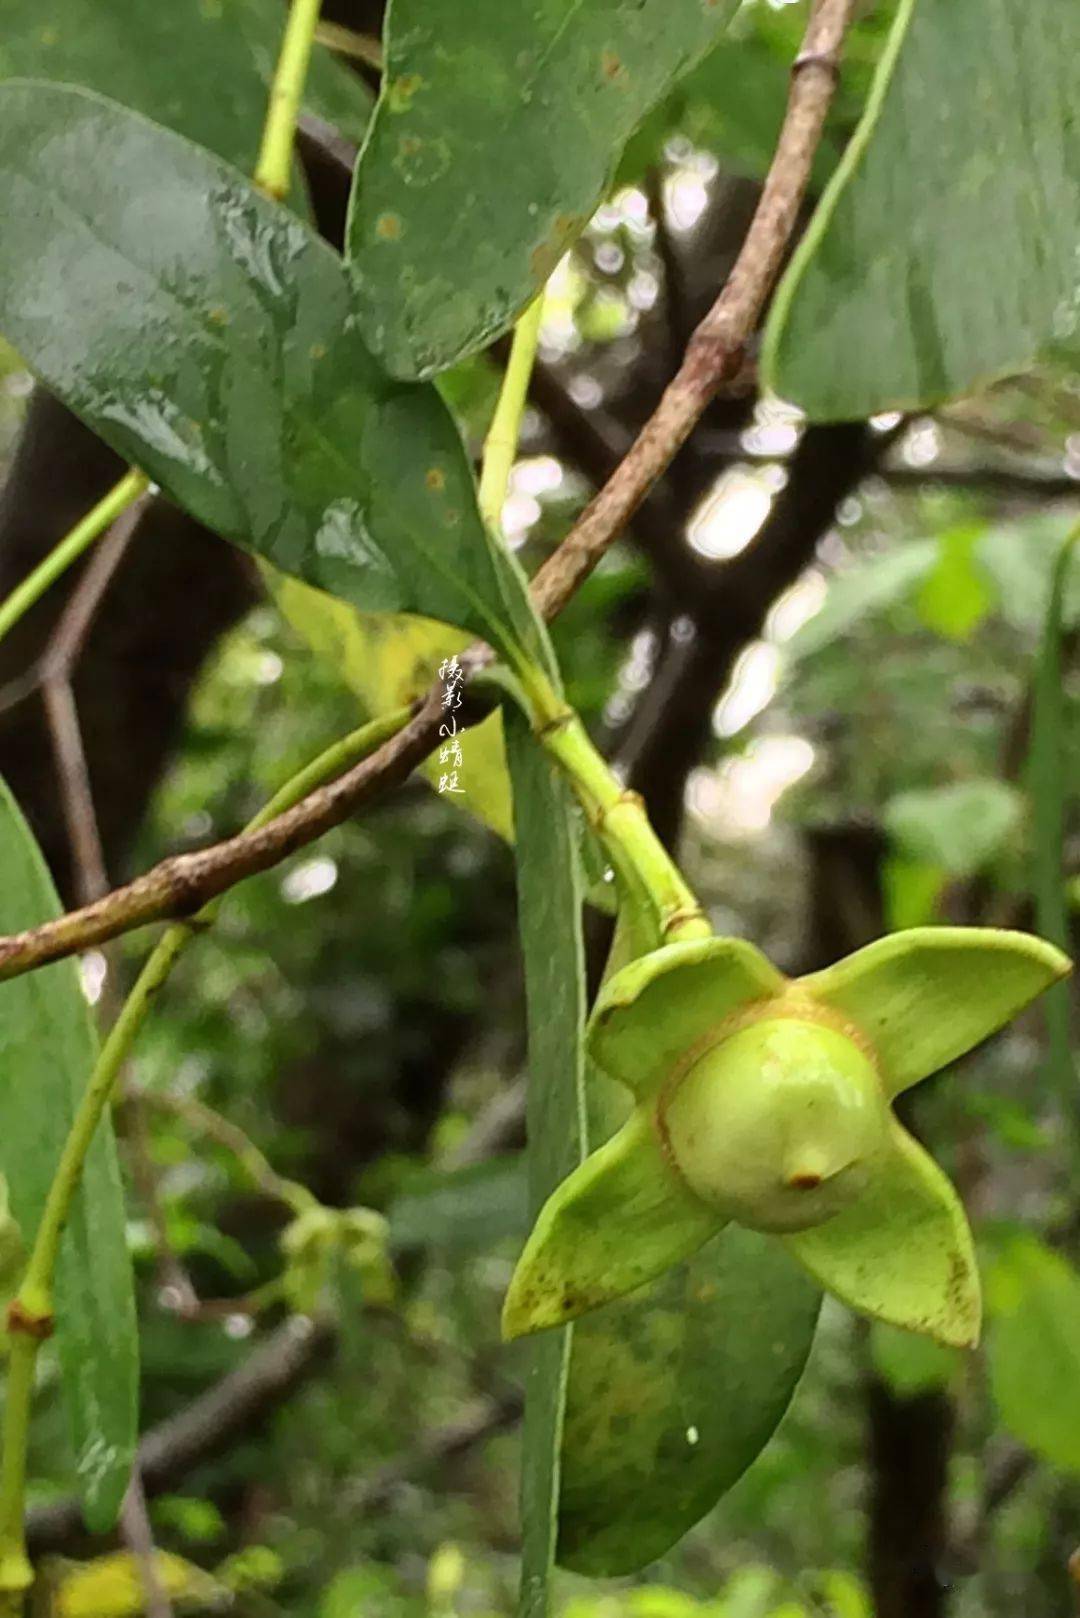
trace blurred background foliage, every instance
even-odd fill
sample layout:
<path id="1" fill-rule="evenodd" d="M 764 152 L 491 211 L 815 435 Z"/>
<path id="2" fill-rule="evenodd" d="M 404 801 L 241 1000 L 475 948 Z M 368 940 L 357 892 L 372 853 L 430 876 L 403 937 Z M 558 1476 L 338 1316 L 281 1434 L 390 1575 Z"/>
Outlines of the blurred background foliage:
<path id="1" fill-rule="evenodd" d="M 502 838 L 417 778 L 392 798 L 228 897 L 219 925 L 184 958 L 138 1050 L 121 1119 L 142 1310 L 144 1426 L 155 1430 L 243 1371 L 288 1328 L 278 1279 L 288 1211 L 217 1115 L 240 1127 L 272 1166 L 335 1208 L 372 1207 L 388 1217 L 396 1288 L 337 1258 L 319 1278 L 319 1328 L 295 1373 L 154 1492 L 149 1511 L 175 1611 L 231 1610 L 255 1618 L 500 1618 L 515 1606 L 518 1363 L 498 1342 L 498 1310 L 525 1224 L 520 1164 L 523 1009 L 510 852 Z M 718 929 L 753 938 L 787 970 L 809 969 L 889 927 L 943 920 L 1033 926 L 1031 698 L 1053 563 L 1080 504 L 1080 384 L 1063 363 L 922 418 L 807 431 L 780 401 L 728 400 L 713 408 L 635 526 L 555 626 L 569 694 L 682 853 Z M 788 1419 L 748 1475 L 684 1543 L 639 1580 L 599 1587 L 561 1577 L 560 1618 L 860 1618 L 875 1612 L 1063 1618 L 1076 1609 L 1068 1562 L 1080 1539 L 1080 1217 L 1077 1133 L 1048 1077 L 1040 1011 L 919 1093 L 913 1121 L 962 1190 L 983 1246 L 989 1318 L 985 1350 L 965 1358 L 827 1307 L 809 1368 Z M 536 385 L 503 522 L 527 568 L 548 553 L 643 418 L 730 256 L 772 148 L 805 8 L 757 1 L 725 44 L 643 126 L 626 153 L 612 196 L 555 274 Z M 197 580 L 183 603 L 200 656 L 169 675 L 176 700 L 158 760 L 131 790 L 140 810 L 107 846 L 114 878 L 232 832 L 303 762 L 373 707 L 401 697 L 317 646 L 247 573 L 227 614 L 202 628 Z M 58 1613 L 103 1618 L 144 1610 L 130 1566 L 47 1519 L 71 1486 L 56 1405 L 46 1397 L 34 1432 L 34 1497 Z M 1078 573 L 1073 573 L 1065 607 L 1066 895 L 1080 905 Z M 2 358 L 0 445 L 12 466 L 0 554 L 28 500 L 49 528 L 51 491 L 27 484 L 15 447 L 30 391 L 16 356 Z M 46 840 L 56 780 L 47 754 L 26 752 L 27 701 L 0 692 L 0 765 L 20 760 L 22 796 Z M 94 752 L 124 745 L 99 717 L 110 677 L 121 712 L 141 668 L 98 652 L 85 739 L 100 792 L 121 793 Z M 889 7 L 863 17 L 818 177 L 820 184 L 857 110 Z M 470 360 L 440 383 L 478 450 L 499 376 L 497 355 Z M 146 949 L 140 935 L 84 965 L 88 992 L 105 1009 Z M 377 6 L 327 8 L 362 33 L 378 28 Z M 173 587 L 141 595 L 151 625 L 176 610 Z"/>

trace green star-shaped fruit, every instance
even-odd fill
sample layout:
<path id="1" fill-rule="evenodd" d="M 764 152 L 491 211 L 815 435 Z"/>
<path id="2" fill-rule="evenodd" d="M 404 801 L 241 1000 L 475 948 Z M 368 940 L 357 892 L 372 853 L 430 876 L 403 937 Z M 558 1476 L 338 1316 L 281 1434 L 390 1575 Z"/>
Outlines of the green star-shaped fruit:
<path id="1" fill-rule="evenodd" d="M 817 974 L 787 980 L 752 945 L 732 938 L 674 943 L 630 963 L 606 982 L 589 1023 L 588 1050 L 597 1067 L 629 1088 L 636 1103 L 627 1123 L 564 1182 L 543 1207 L 512 1279 L 502 1318 L 507 1338 L 557 1325 L 632 1291 L 688 1256 L 729 1221 L 776 1235 L 822 1287 L 862 1313 L 961 1347 L 977 1343 L 982 1313 L 972 1237 L 958 1196 L 941 1170 L 895 1117 L 891 1104 L 897 1095 L 974 1048 L 1072 967 L 1059 949 L 1017 932 L 940 927 L 889 935 Z"/>

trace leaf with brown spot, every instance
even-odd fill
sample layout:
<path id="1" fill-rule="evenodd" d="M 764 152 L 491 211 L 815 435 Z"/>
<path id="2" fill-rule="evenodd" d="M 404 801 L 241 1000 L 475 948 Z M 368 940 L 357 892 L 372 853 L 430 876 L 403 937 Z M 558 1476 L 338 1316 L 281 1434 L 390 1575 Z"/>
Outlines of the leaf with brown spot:
<path id="1" fill-rule="evenodd" d="M 624 146 L 645 115 L 716 42 L 737 7 L 728 0 L 550 0 L 524 6 L 493 0 L 396 0 L 388 14 L 384 89 L 356 172 L 348 242 L 365 337 L 393 374 L 412 379 L 444 369 L 509 327 L 536 293 L 604 196 Z M 424 151 L 439 142 L 446 163 L 425 164 Z"/>

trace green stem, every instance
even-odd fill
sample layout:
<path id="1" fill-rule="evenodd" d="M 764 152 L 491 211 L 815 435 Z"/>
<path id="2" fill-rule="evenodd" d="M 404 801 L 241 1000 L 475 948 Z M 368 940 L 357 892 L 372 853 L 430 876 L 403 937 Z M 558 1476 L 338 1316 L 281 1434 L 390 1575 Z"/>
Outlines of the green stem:
<path id="1" fill-rule="evenodd" d="M 1069 782 L 1065 747 L 1066 725 L 1062 670 L 1063 614 L 1066 582 L 1080 544 L 1080 525 L 1063 541 L 1052 574 L 1043 632 L 1035 669 L 1028 785 L 1033 801 L 1033 886 L 1038 934 L 1067 951 L 1070 942 L 1065 886 L 1065 832 Z M 1067 986 L 1059 983 L 1046 992 L 1043 1003 L 1049 1045 L 1047 1071 L 1058 1092 L 1075 1153 L 1080 1150 L 1080 1113 L 1077 1106 L 1076 1077 L 1070 1037 L 1070 999 Z"/>
<path id="2" fill-rule="evenodd" d="M 4 1410 L 2 1460 L 0 1464 L 0 1613 L 5 1618 L 16 1618 L 22 1609 L 23 1595 L 32 1583 L 33 1575 L 26 1552 L 23 1523 L 26 1462 L 38 1340 L 29 1333 L 11 1333 Z"/>
<path id="3" fill-rule="evenodd" d="M 594 828 L 608 850 L 619 879 L 624 904 L 649 914 L 648 930 L 663 942 L 706 936 L 712 932 L 698 902 L 650 824 L 640 796 L 624 788 L 590 740 L 579 715 L 559 697 L 544 671 L 530 661 L 516 666 L 518 696 L 525 701 L 537 739 L 566 775 Z M 497 534 L 513 465 L 541 326 L 544 300 L 541 293 L 518 322 L 492 423 L 485 444 L 480 483 L 480 508 L 490 528 Z"/>
<path id="4" fill-rule="evenodd" d="M 624 787 L 592 742 L 577 712 L 559 697 L 541 670 L 531 667 L 522 678 L 537 739 L 567 777 L 590 822 L 607 849 L 624 890 L 636 902 L 644 902 L 653 913 L 657 935 L 664 943 L 709 936 L 712 930 L 697 899 L 653 829 L 640 796 Z"/>
<path id="5" fill-rule="evenodd" d="M 149 956 L 104 1043 L 78 1108 L 51 1183 L 26 1270 L 9 1315 L 11 1347 L 4 1419 L 3 1456 L 0 1466 L 0 1614 L 5 1593 L 21 1592 L 28 1585 L 23 1522 L 25 1461 L 37 1347 L 52 1325 L 53 1279 L 59 1245 L 91 1141 L 113 1095 L 118 1077 L 155 999 L 187 944 L 214 921 L 222 901 L 219 897 L 205 906 L 190 921 L 169 926 Z M 255 831 L 372 752 L 407 723 L 412 709 L 404 708 L 370 722 L 333 744 L 291 778 L 250 822 L 246 830 Z M 308 1205 L 297 1186 L 288 1199 L 298 1212 Z"/>
<path id="6" fill-rule="evenodd" d="M 278 1173 L 261 1150 L 242 1129 L 220 1113 L 191 1097 L 177 1097 L 167 1092 L 139 1088 L 135 1093 L 140 1100 L 168 1113 L 223 1147 L 232 1154 L 255 1188 L 264 1195 L 285 1205 L 298 1215 L 320 1206 L 318 1200 L 307 1187 Z"/>
<path id="7" fill-rule="evenodd" d="M 282 200 L 289 194 L 293 148 L 298 115 L 320 11 L 321 0 L 292 0 L 270 94 L 270 101 L 254 178 L 255 184 L 269 196 Z"/>
<path id="8" fill-rule="evenodd" d="M 537 349 L 543 313 L 544 297 L 542 292 L 523 314 L 515 327 L 511 350 L 494 415 L 485 441 L 479 489 L 479 502 L 482 515 L 495 534 L 501 531 L 501 514 L 507 495 L 511 473 L 516 456 L 530 379 Z"/>
<path id="9" fill-rule="evenodd" d="M 143 473 L 133 470 L 127 473 L 70 531 L 0 605 L 0 640 L 4 637 L 46 591 L 149 487 L 149 480 Z"/>

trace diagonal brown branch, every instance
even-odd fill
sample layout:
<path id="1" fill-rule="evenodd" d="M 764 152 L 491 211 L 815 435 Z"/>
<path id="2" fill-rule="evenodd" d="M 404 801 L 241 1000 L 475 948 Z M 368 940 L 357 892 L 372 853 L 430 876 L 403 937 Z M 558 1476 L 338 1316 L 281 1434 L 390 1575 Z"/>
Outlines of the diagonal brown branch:
<path id="1" fill-rule="evenodd" d="M 623 529 L 688 436 L 718 390 L 742 369 L 747 347 L 788 249 L 835 89 L 842 46 L 855 0 L 815 0 L 803 47 L 794 66 L 787 113 L 761 199 L 735 267 L 715 305 L 693 334 L 682 365 L 627 455 L 532 583 L 533 601 L 549 620 L 562 609 Z M 132 883 L 87 906 L 31 931 L 0 939 L 0 980 L 104 942 L 149 922 L 193 915 L 203 904 L 245 878 L 277 864 L 407 778 L 437 744 L 442 715 L 441 686 L 434 687 L 402 730 L 370 757 L 258 831 L 241 834 L 203 850 L 166 860 Z M 476 645 L 462 659 L 471 673 L 491 660 L 490 649 Z"/>
<path id="2" fill-rule="evenodd" d="M 682 365 L 620 466 L 587 508 L 568 537 L 539 572 L 533 584 L 534 599 L 547 617 L 557 612 L 590 573 L 684 443 L 720 387 L 737 375 L 745 360 L 746 350 L 780 269 L 793 233 L 836 86 L 842 44 L 853 12 L 853 0 L 817 0 L 794 68 L 788 106 L 777 149 L 743 247 L 723 291 L 691 338 Z"/>

